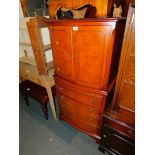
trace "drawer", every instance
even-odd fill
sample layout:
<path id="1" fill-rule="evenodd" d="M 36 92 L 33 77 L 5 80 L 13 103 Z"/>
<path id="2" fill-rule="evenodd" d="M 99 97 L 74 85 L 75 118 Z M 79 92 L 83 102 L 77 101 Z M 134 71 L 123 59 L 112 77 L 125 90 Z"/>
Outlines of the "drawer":
<path id="1" fill-rule="evenodd" d="M 97 127 L 101 127 L 102 121 L 103 120 L 99 117 L 95 117 L 90 115 L 76 115 L 76 118 L 79 119 L 83 122 L 88 124 L 89 125 L 96 126 Z"/>
<path id="2" fill-rule="evenodd" d="M 97 96 L 96 94 L 91 94 L 94 92 L 90 92 L 80 89 L 79 87 L 78 89 L 76 85 L 69 83 L 71 82 L 66 82 L 62 81 L 60 82 L 56 80 L 55 79 L 56 90 L 61 93 L 81 103 L 82 103 L 95 107 L 99 107 L 103 109 L 104 109 L 105 102 L 106 96 L 102 95 Z"/>
<path id="3" fill-rule="evenodd" d="M 85 121 L 85 123 L 79 119 L 76 119 L 75 125 L 79 128 L 83 129 L 84 130 L 91 133 L 98 134 L 100 133 L 100 128 L 86 123 Z"/>
<path id="4" fill-rule="evenodd" d="M 77 114 L 79 117 L 84 115 L 91 116 L 101 117 L 102 114 L 101 109 L 86 105 L 87 104 L 83 104 L 79 103 L 78 105 L 77 103 Z"/>
<path id="5" fill-rule="evenodd" d="M 60 112 L 63 111 L 67 113 L 68 113 L 73 116 L 73 114 L 74 116 L 76 112 L 76 108 L 73 102 L 69 100 L 68 99 L 66 96 L 62 95 L 59 93 L 57 93 L 58 99 L 58 101 Z"/>
<path id="6" fill-rule="evenodd" d="M 100 133 L 100 128 L 89 124 L 85 123 L 82 121 L 78 119 L 77 119 L 75 115 L 74 116 L 69 113 L 65 111 L 61 111 L 60 113 L 63 118 L 63 119 L 69 121 L 72 125 L 73 123 L 74 127 L 85 130 L 87 132 L 88 132 L 99 135 Z"/>
<path id="7" fill-rule="evenodd" d="M 60 111 L 60 115 L 61 115 L 67 120 L 74 124 L 75 121 L 73 113 L 70 113 L 66 111 L 63 109 Z"/>
<path id="8" fill-rule="evenodd" d="M 103 130 L 101 135 L 102 137 L 100 144 L 101 147 L 106 148 L 106 149 L 108 152 L 112 152 L 112 154 L 117 155 L 134 155 L 135 153 L 135 144 L 134 140 L 132 140 L 129 138 L 125 136 L 123 136 L 116 131 L 106 125 L 104 125 L 102 130 Z"/>
<path id="9" fill-rule="evenodd" d="M 101 108 L 96 108 L 92 106 L 86 105 L 88 104 L 83 104 L 79 102 L 75 101 L 70 98 L 66 96 L 61 93 L 58 92 L 57 95 L 58 93 L 58 98 L 59 106 L 67 111 L 70 111 L 71 113 L 72 109 L 76 116 L 79 117 L 86 115 L 87 116 L 92 116 L 101 117 L 102 113 Z"/>
<path id="10" fill-rule="evenodd" d="M 123 122 L 118 120 L 106 115 L 105 113 L 103 118 L 104 120 L 104 124 L 106 124 L 115 130 L 124 135 L 131 138 L 132 139 L 136 138 L 135 137 L 135 132 L 134 128 Z"/>
<path id="11" fill-rule="evenodd" d="M 102 126 L 101 125 L 101 117 L 99 116 L 94 116 L 90 113 L 78 112 L 82 110 L 79 107 L 78 103 L 75 103 L 75 102 L 71 100 L 67 97 L 59 93 L 56 95 L 58 95 L 58 99 L 60 111 L 62 111 L 66 113 L 72 117 L 76 118 L 74 119 L 79 119 L 79 117 L 81 121 L 85 123 L 86 122 L 88 123 L 86 124 L 92 125 L 98 127 Z M 75 123 L 75 120 L 74 121 Z"/>

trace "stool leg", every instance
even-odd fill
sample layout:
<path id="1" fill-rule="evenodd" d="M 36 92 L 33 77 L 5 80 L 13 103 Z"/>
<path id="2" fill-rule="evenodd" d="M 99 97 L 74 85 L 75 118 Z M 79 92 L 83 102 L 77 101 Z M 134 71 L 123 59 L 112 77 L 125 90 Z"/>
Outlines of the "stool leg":
<path id="1" fill-rule="evenodd" d="M 25 93 L 22 94 L 24 99 L 27 106 L 29 106 L 29 104 L 28 95 Z"/>
<path id="2" fill-rule="evenodd" d="M 47 102 L 42 104 L 41 103 L 42 110 L 44 113 L 45 119 L 48 120 L 48 115 Z"/>
<path id="3" fill-rule="evenodd" d="M 52 95 L 53 97 L 53 101 L 55 105 L 55 97 L 56 96 Z"/>
<path id="4" fill-rule="evenodd" d="M 56 102 L 54 94 L 53 96 L 53 100 L 55 108 L 55 112 L 56 110 Z"/>

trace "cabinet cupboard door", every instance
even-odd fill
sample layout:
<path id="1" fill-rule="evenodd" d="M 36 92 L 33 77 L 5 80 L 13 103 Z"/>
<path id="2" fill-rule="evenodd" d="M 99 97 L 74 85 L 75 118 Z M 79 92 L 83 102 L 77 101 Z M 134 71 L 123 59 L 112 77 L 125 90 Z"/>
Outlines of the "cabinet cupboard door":
<path id="1" fill-rule="evenodd" d="M 103 26 L 78 26 L 78 30 L 76 31 L 73 30 L 73 51 L 75 55 L 75 67 L 76 73 L 75 75 L 76 83 L 79 84 L 89 87 L 99 89 L 104 88 L 102 87 L 106 85 L 106 75 L 107 65 L 106 67 L 107 62 L 107 58 L 110 51 L 107 50 L 109 50 L 112 27 L 107 25 Z"/>
<path id="2" fill-rule="evenodd" d="M 70 26 L 50 26 L 49 29 L 51 35 L 52 47 L 52 51 L 54 59 L 54 63 L 55 69 L 56 74 L 64 78 L 72 80 L 74 75 L 73 63 L 73 59 L 71 48 L 71 46 L 70 39 L 71 41 L 70 28 L 71 30 Z"/>

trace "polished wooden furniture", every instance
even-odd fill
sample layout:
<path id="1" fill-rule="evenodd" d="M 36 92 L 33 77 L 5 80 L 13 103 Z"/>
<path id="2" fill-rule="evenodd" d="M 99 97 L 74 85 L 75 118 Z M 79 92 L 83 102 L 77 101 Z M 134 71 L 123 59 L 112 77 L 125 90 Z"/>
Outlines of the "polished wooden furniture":
<path id="1" fill-rule="evenodd" d="M 90 4 L 96 7 L 97 9 L 97 17 L 105 17 L 107 14 L 108 0 L 101 0 L 103 1 L 99 0 L 49 0 L 48 5 L 48 9 L 49 15 L 51 18 L 55 18 L 55 13 L 58 8 L 59 7 L 63 7 L 72 9 L 79 8 L 79 7 L 84 5 L 86 4 Z"/>
<path id="2" fill-rule="evenodd" d="M 135 132 L 134 128 L 124 123 L 123 123 L 117 119 L 116 119 L 113 117 L 109 116 L 106 114 L 104 114 L 103 122 L 102 134 L 101 136 L 102 138 L 100 142 L 99 150 L 100 150 L 103 152 L 107 151 L 110 155 L 134 155 L 135 153 L 135 142 L 133 138 L 134 136 L 134 132 Z"/>
<path id="3" fill-rule="evenodd" d="M 29 96 L 31 97 L 40 103 L 42 110 L 46 119 L 48 119 L 48 115 L 47 102 L 49 101 L 48 96 L 48 95 L 45 88 L 40 86 L 36 84 L 31 81 L 27 80 L 24 81 L 19 84 L 20 92 L 21 92 L 24 99 L 25 99 L 25 103 L 29 106 Z M 52 92 L 53 98 L 54 100 L 54 95 L 56 95 L 55 90 L 55 86 L 52 87 Z"/>
<path id="4" fill-rule="evenodd" d="M 134 5 L 130 5 L 129 9 L 125 31 L 122 48 L 118 73 L 116 81 L 116 84 L 113 97 L 109 103 L 110 103 L 108 107 L 105 112 L 103 124 L 102 138 L 102 142 L 100 145 L 101 151 L 105 150 L 115 155 L 120 154 L 124 155 L 131 154 L 129 155 L 134 155 L 134 151 L 135 129 L 135 76 L 135 23 L 135 10 Z M 106 139 L 104 136 L 105 132 L 108 132 L 113 132 L 111 133 L 106 134 Z M 111 141 L 110 145 L 109 141 Z M 117 141 L 117 145 L 116 147 L 116 143 Z"/>
<path id="5" fill-rule="evenodd" d="M 100 139 L 101 126 L 102 122 L 102 118 L 104 110 L 106 100 L 108 95 L 111 91 L 114 85 L 117 71 L 118 61 L 120 54 L 125 24 L 125 19 L 108 18 L 110 19 L 104 18 L 106 19 L 94 19 L 72 20 L 48 20 L 48 26 L 50 33 L 54 64 L 55 68 L 55 78 L 56 88 L 57 92 L 60 111 L 60 119 L 64 120 L 74 127 L 82 131 L 96 139 Z"/>
<path id="6" fill-rule="evenodd" d="M 46 88 L 47 93 L 48 95 L 49 101 L 54 119 L 56 120 L 56 113 L 52 95 L 51 86 L 52 88 L 55 84 L 53 77 L 54 73 L 54 67 L 52 62 L 48 63 L 45 61 L 45 57 L 46 45 L 44 45 L 43 46 L 41 37 L 40 28 L 45 26 L 43 20 L 37 19 L 32 19 L 28 24 L 28 30 L 27 30 L 26 22 L 28 22 L 30 18 L 22 18 L 24 19 L 20 19 L 20 28 L 19 26 L 20 32 L 20 43 L 19 41 L 20 47 L 19 70 L 20 82 L 24 81 L 25 80 L 29 80 L 45 88 Z M 49 50 L 49 46 L 48 44 L 48 48 Z M 28 31 L 29 30 L 30 34 Z"/>

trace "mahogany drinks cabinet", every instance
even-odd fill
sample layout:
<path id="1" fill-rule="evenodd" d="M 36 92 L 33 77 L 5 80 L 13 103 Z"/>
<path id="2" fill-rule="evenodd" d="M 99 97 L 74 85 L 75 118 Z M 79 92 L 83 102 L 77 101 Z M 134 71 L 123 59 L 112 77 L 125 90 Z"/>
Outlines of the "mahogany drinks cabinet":
<path id="1" fill-rule="evenodd" d="M 59 116 L 60 120 L 64 120 L 69 124 L 79 130 L 87 134 L 97 140 L 101 139 L 101 133 L 102 119 L 106 102 L 108 100 L 109 94 L 113 89 L 115 82 L 119 61 L 125 25 L 125 19 L 107 18 L 99 19 L 87 19 L 65 20 L 55 20 L 53 19 L 47 20 L 49 29 L 52 48 L 53 57 L 55 69 L 55 84 L 58 97 L 58 101 L 60 112 Z"/>

